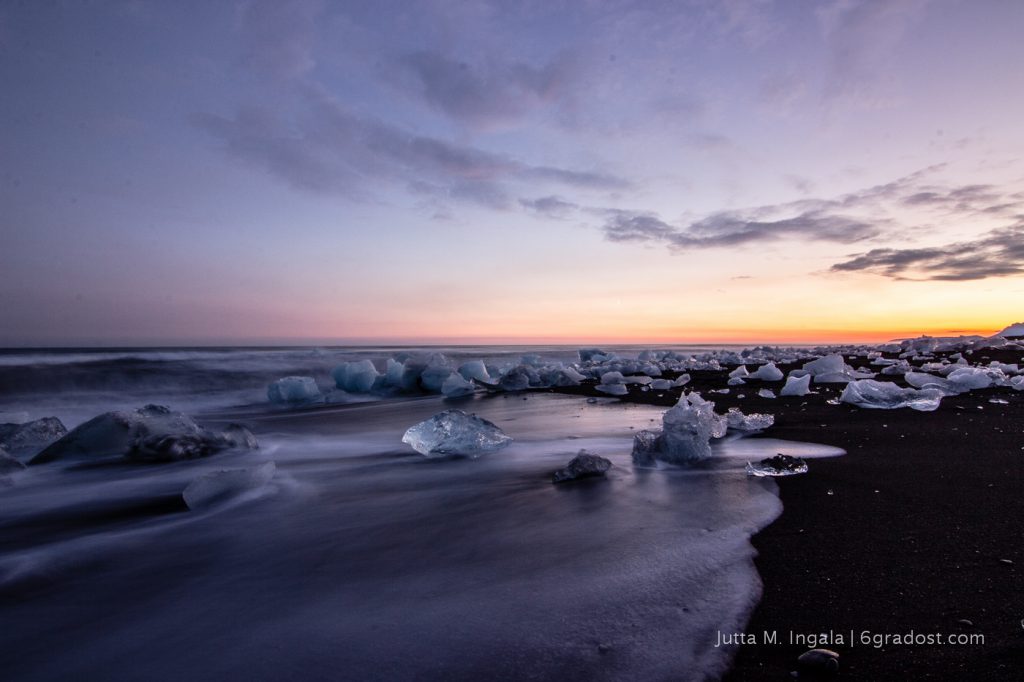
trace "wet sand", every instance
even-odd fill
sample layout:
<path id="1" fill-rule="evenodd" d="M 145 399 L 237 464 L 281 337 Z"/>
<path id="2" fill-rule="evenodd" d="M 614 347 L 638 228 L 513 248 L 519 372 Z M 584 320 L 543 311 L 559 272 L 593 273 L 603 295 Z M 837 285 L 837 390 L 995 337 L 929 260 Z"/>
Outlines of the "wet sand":
<path id="1" fill-rule="evenodd" d="M 775 414 L 776 424 L 764 436 L 821 443 L 845 448 L 848 456 L 813 461 L 808 475 L 778 479 L 784 510 L 780 517 L 755 537 L 756 564 L 764 584 L 763 597 L 746 630 L 757 642 L 741 645 L 727 680 L 791 680 L 796 657 L 809 646 L 790 642 L 790 635 L 825 633 L 831 641 L 824 644 L 841 655 L 841 679 L 1017 680 L 1024 676 L 1024 606 L 1021 589 L 1024 556 L 1021 525 L 1024 520 L 1024 394 L 1005 388 L 980 390 L 944 399 L 938 411 L 874 410 L 826 403 L 840 393 L 843 385 L 819 388 L 821 394 L 772 400 L 755 396 L 761 385 L 777 390 L 783 382 L 751 382 L 723 396 L 706 392 L 724 385 L 725 372 L 693 372 L 692 386 L 716 402 L 719 413 L 732 406 Z M 910 634 L 982 634 L 985 643 L 876 646 L 878 636 Z M 669 405 L 676 397 L 633 390 L 628 400 Z M 977 355 L 1005 362 L 1020 362 L 1020 353 L 981 351 Z M 777 644 L 766 643 L 764 633 L 777 633 Z M 1008 404 L 991 404 L 991 398 L 1006 400 Z"/>

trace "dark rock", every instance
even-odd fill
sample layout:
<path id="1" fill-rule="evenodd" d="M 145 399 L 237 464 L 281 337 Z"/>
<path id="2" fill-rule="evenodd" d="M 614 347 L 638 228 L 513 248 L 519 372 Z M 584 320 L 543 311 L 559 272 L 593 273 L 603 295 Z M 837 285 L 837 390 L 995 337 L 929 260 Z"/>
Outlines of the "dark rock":
<path id="1" fill-rule="evenodd" d="M 611 461 L 605 458 L 580 451 L 578 455 L 571 460 L 566 467 L 553 473 L 553 483 L 559 483 L 589 477 L 603 476 L 611 466 Z"/>
<path id="2" fill-rule="evenodd" d="M 21 424 L 0 424 L 0 446 L 10 453 L 21 454 L 35 454 L 66 434 L 67 430 L 60 420 L 54 417 L 48 417 Z"/>
<path id="3" fill-rule="evenodd" d="M 831 677 L 839 672 L 839 654 L 831 649 L 817 648 L 808 651 L 800 655 L 797 660 L 797 666 L 801 676 L 806 676 L 814 678 Z"/>

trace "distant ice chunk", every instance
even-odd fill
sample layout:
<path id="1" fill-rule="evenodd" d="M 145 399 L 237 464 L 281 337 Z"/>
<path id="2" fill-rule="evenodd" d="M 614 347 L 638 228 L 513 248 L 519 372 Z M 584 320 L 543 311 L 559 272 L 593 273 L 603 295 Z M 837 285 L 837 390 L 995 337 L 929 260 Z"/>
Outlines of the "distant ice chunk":
<path id="1" fill-rule="evenodd" d="M 627 395 L 629 392 L 628 388 L 625 384 L 619 383 L 614 384 L 599 384 L 594 388 L 598 391 L 610 395 L 620 396 Z"/>
<path id="2" fill-rule="evenodd" d="M 727 385 L 733 386 L 744 385 L 746 382 L 744 378 L 740 377 L 733 377 L 727 380 Z"/>
<path id="3" fill-rule="evenodd" d="M 737 408 L 734 407 L 729 409 L 725 416 L 729 428 L 741 431 L 749 431 L 762 430 L 771 426 L 774 424 L 774 415 L 759 413 L 754 413 L 747 415 Z"/>
<path id="4" fill-rule="evenodd" d="M 779 396 L 803 396 L 811 392 L 809 388 L 812 375 L 807 374 L 803 376 L 798 377 L 791 375 L 787 379 L 785 384 L 779 392 Z"/>
<path id="5" fill-rule="evenodd" d="M 438 393 L 442 392 L 442 388 L 444 383 L 453 372 L 445 356 L 441 354 L 434 354 L 429 358 L 427 366 L 422 372 L 420 376 L 420 381 L 424 390 L 431 392 Z"/>
<path id="6" fill-rule="evenodd" d="M 656 379 L 650 383 L 650 387 L 655 390 L 668 390 L 673 388 L 673 382 L 669 380 L 665 379 Z"/>
<path id="7" fill-rule="evenodd" d="M 539 375 L 536 370 L 530 367 L 522 365 L 518 365 L 505 372 L 500 378 L 498 384 L 502 390 L 512 392 L 525 390 L 529 388 L 532 382 L 539 382 Z"/>
<path id="8" fill-rule="evenodd" d="M 739 365 L 738 367 L 731 371 L 728 375 L 729 378 L 743 378 L 749 376 L 749 373 L 745 366 L 746 365 Z"/>
<path id="9" fill-rule="evenodd" d="M 779 381 L 783 379 L 784 375 L 782 371 L 777 368 L 774 362 L 769 362 L 760 366 L 755 372 L 750 374 L 748 378 L 766 381 Z"/>
<path id="10" fill-rule="evenodd" d="M 67 430 L 61 421 L 55 417 L 47 417 L 38 420 L 15 423 L 8 423 L 0 424 L 0 446 L 13 455 L 34 455 L 66 434 Z"/>
<path id="11" fill-rule="evenodd" d="M 268 386 L 267 392 L 268 398 L 272 403 L 286 405 L 295 405 L 313 403 L 323 398 L 314 378 L 306 376 L 290 376 L 279 379 Z"/>
<path id="12" fill-rule="evenodd" d="M 418 452 L 428 457 L 436 457 L 453 455 L 476 458 L 486 453 L 498 450 L 508 445 L 513 440 L 493 423 L 477 416 L 453 409 L 444 411 L 408 429 L 401 439 Z"/>
<path id="13" fill-rule="evenodd" d="M 900 387 L 893 383 L 883 382 L 868 379 L 849 382 L 840 397 L 840 401 L 865 408 L 884 409 L 896 409 L 906 407 L 921 411 L 932 411 L 938 408 L 944 394 L 942 390 L 934 388 L 917 389 Z"/>
<path id="14" fill-rule="evenodd" d="M 959 367 L 946 376 L 946 380 L 951 384 L 955 386 L 962 392 L 990 387 L 994 381 L 990 373 L 999 374 L 1003 374 L 998 370 L 987 370 L 975 367 Z"/>
<path id="15" fill-rule="evenodd" d="M 475 360 L 466 362 L 459 366 L 457 371 L 462 377 L 468 381 L 476 380 L 485 383 L 492 383 L 492 379 L 488 372 L 484 362 L 480 360 Z"/>
<path id="16" fill-rule="evenodd" d="M 475 392 L 476 387 L 472 382 L 465 379 L 457 372 L 453 372 L 446 378 L 441 387 L 441 393 L 447 397 L 460 397 L 470 395 Z"/>
<path id="17" fill-rule="evenodd" d="M 579 372 L 573 367 L 561 365 L 551 365 L 540 369 L 541 383 L 548 386 L 574 386 L 586 379 L 586 376 Z"/>
<path id="18" fill-rule="evenodd" d="M 776 394 L 771 389 L 763 388 L 758 391 L 758 396 L 762 398 L 771 399 L 776 399 Z"/>
<path id="19" fill-rule="evenodd" d="M 996 336 L 1005 337 L 1024 337 L 1024 322 L 1015 322 L 996 334 Z"/>
<path id="20" fill-rule="evenodd" d="M 201 475 L 190 482 L 181 495 L 190 510 L 202 510 L 232 500 L 245 493 L 262 488 L 273 478 L 276 468 L 274 462 L 267 462 L 257 467 L 216 471 Z"/>
<path id="21" fill-rule="evenodd" d="M 680 387 L 685 385 L 691 381 L 691 377 L 688 373 L 684 373 L 677 377 L 673 382 L 673 387 Z"/>
<path id="22" fill-rule="evenodd" d="M 365 393 L 371 390 L 380 375 L 371 360 L 365 359 L 357 361 L 347 362 L 340 365 L 331 372 L 338 388 L 348 392 Z"/>
<path id="23" fill-rule="evenodd" d="M 643 431 L 634 436 L 633 460 L 638 466 L 649 466 L 654 459 L 674 464 L 686 464 L 706 459 L 711 456 L 710 439 L 724 436 L 728 426 L 725 418 L 714 413 L 714 403 L 704 400 L 696 391 L 681 397 L 677 405 L 667 411 L 663 417 L 663 431 L 659 434 Z"/>
<path id="24" fill-rule="evenodd" d="M 578 355 L 581 362 L 588 362 L 592 361 L 597 362 L 601 362 L 608 358 L 608 354 L 600 348 L 585 348 L 578 350 Z"/>
<path id="25" fill-rule="evenodd" d="M 29 463 L 34 465 L 53 461 L 122 456 L 138 461 L 151 462 L 162 462 L 208 456 L 227 449 L 258 447 L 254 437 L 243 426 L 231 425 L 221 434 L 202 428 L 189 416 L 162 406 L 148 405 L 132 412 L 108 412 L 92 419 L 77 427 L 36 455 Z"/>

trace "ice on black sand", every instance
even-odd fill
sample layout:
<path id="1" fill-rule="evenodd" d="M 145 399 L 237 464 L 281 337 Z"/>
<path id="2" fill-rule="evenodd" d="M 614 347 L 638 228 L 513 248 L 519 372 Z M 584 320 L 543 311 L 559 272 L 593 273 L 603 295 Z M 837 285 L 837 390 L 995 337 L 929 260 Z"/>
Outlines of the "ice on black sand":
<path id="1" fill-rule="evenodd" d="M 484 454 L 498 450 L 508 445 L 513 440 L 493 423 L 477 416 L 468 414 L 461 410 L 453 409 L 436 414 L 432 417 L 409 428 L 402 437 L 402 441 L 420 453 L 428 457 L 441 457 L 450 455 L 477 458 Z"/>

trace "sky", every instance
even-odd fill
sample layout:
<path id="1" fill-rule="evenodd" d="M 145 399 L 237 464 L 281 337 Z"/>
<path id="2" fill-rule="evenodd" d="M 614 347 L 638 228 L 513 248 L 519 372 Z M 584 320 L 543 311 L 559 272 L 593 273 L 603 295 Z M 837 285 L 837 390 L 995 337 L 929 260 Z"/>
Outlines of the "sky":
<path id="1" fill-rule="evenodd" d="M 1024 316 L 1024 4 L 1015 0 L 721 0 L 713 2 L 406 1 L 74 2 L 5 0 L 0 12 L 0 346 L 335 343 L 828 342 L 993 332 Z"/>

